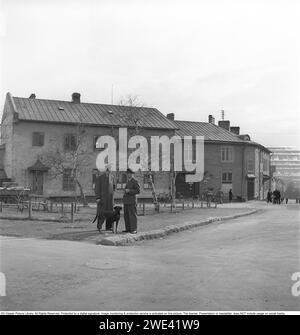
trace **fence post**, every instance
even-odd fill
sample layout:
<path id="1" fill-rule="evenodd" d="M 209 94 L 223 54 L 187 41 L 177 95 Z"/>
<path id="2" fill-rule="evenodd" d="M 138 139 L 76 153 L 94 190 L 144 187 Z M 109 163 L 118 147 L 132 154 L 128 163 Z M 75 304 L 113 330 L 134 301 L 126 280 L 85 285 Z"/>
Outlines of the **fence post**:
<path id="1" fill-rule="evenodd" d="M 182 201 L 182 208 L 184 211 L 184 198 Z"/>
<path id="2" fill-rule="evenodd" d="M 143 207 L 143 216 L 145 216 L 145 201 L 144 200 L 142 205 Z"/>
<path id="3" fill-rule="evenodd" d="M 0 212 L 2 212 L 3 211 L 2 206 L 2 201 L 0 201 Z"/>
<path id="4" fill-rule="evenodd" d="M 72 202 L 71 205 L 71 222 L 74 223 L 74 211 L 75 205 L 74 207 L 74 202 Z"/>
<path id="5" fill-rule="evenodd" d="M 33 199 L 29 198 L 28 205 L 28 218 L 31 219 L 32 219 L 32 200 Z"/>
<path id="6" fill-rule="evenodd" d="M 157 206 L 157 211 L 159 214 L 160 210 L 160 203 L 158 201 Z"/>
<path id="7" fill-rule="evenodd" d="M 195 203 L 194 205 L 194 199 L 192 199 L 192 206 L 193 210 L 194 208 Z"/>
<path id="8" fill-rule="evenodd" d="M 62 201 L 61 206 L 61 216 L 64 217 L 64 204 Z"/>

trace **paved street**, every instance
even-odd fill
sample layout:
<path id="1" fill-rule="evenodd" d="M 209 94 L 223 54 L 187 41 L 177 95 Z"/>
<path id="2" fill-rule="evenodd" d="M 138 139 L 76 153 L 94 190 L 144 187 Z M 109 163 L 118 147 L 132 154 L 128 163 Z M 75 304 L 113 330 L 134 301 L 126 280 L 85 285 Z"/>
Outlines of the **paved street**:
<path id="1" fill-rule="evenodd" d="M 172 235 L 163 240 L 144 241 L 133 246 L 123 247 L 99 246 L 87 243 L 59 240 L 49 240 L 15 237 L 1 237 L 1 271 L 5 273 L 7 281 L 7 297 L 0 297 L 1 310 L 171 310 L 300 310 L 300 297 L 293 297 L 291 293 L 291 275 L 300 270 L 299 258 L 299 206 L 294 204 L 275 206 L 262 203 L 257 205 L 261 210 L 258 214 L 206 226 Z"/>

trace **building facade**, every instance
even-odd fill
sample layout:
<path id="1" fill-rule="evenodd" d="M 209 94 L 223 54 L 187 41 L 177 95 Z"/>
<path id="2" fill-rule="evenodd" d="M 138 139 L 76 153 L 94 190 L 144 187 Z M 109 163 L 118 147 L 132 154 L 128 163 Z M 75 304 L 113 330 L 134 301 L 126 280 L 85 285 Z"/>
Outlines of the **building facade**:
<path id="1" fill-rule="evenodd" d="M 71 101 L 64 101 L 37 99 L 33 95 L 29 98 L 14 97 L 8 92 L 1 121 L 0 176 L 3 182 L 10 181 L 19 185 L 29 187 L 33 194 L 49 197 L 72 197 L 81 195 L 81 189 L 87 197 L 94 197 L 94 181 L 98 173 L 96 159 L 101 150 L 96 145 L 98 137 L 107 135 L 114 137 L 118 146 L 119 141 L 118 134 L 119 128 L 127 128 L 128 136 L 142 135 L 150 142 L 151 136 L 166 136 L 170 138 L 175 135 L 182 136 L 204 136 L 204 179 L 197 182 L 189 182 L 188 174 L 184 172 L 177 172 L 175 181 L 177 196 L 187 198 L 198 197 L 208 190 L 215 192 L 221 190 L 226 198 L 231 188 L 235 200 L 264 199 L 270 187 L 270 151 L 261 145 L 250 140 L 249 135 L 239 135 L 239 127 L 230 127 L 230 122 L 223 120 L 216 126 L 211 115 L 208 122 L 178 121 L 174 119 L 174 114 L 168 114 L 166 118 L 161 112 L 154 108 L 82 103 L 78 93 L 73 93 Z M 174 174 L 170 172 L 153 172 L 152 175 L 157 195 L 169 196 L 174 183 Z M 152 190 L 148 182 L 149 172 L 137 171 L 136 176 L 141 186 L 141 197 L 152 198 Z M 126 181 L 126 174 L 122 172 L 115 172 L 116 197 L 122 197 Z M 72 178 L 74 151 L 78 163 L 78 183 Z M 191 161 L 195 155 L 195 145 L 190 151 Z"/>
<path id="2" fill-rule="evenodd" d="M 181 136 L 204 136 L 204 167 L 205 175 L 203 180 L 192 185 L 185 182 L 186 175 L 181 174 L 177 177 L 176 190 L 186 196 L 194 197 L 202 194 L 208 190 L 223 192 L 224 198 L 228 198 L 229 191 L 232 190 L 234 198 L 241 201 L 257 199 L 261 200 L 265 199 L 270 188 L 270 150 L 259 144 L 250 140 L 250 135 L 239 135 L 240 127 L 230 127 L 230 121 L 225 120 L 219 122 L 218 126 L 214 124 L 214 118 L 209 115 L 209 122 L 175 121 L 179 129 L 175 132 Z M 173 114 L 170 118 L 173 119 Z"/>
<path id="3" fill-rule="evenodd" d="M 293 147 L 281 146 L 279 147 L 268 147 L 272 151 L 271 158 L 271 168 L 273 172 L 272 179 L 272 190 L 277 189 L 282 190 L 283 194 L 287 193 L 286 196 L 291 198 L 296 197 L 296 192 L 300 197 L 300 151 Z"/>
<path id="4" fill-rule="evenodd" d="M 6 98 L 2 120 L 2 147 L 3 168 L 6 177 L 19 185 L 29 186 L 34 194 L 55 197 L 71 197 L 80 195 L 80 191 L 70 174 L 71 166 L 67 156 L 73 153 L 72 146 L 76 146 L 79 132 L 84 132 L 84 136 L 80 136 L 81 142 L 81 153 L 84 160 L 79 178 L 85 195 L 94 196 L 94 184 L 97 173 L 96 160 L 101 149 L 96 148 L 96 140 L 101 136 L 109 135 L 115 137 L 118 143 L 118 128 L 123 127 L 128 129 L 129 136 L 137 132 L 147 138 L 154 135 L 159 136 L 164 135 L 173 136 L 177 126 L 155 108 L 144 108 L 123 106 L 83 103 L 73 98 L 71 102 L 28 98 L 21 98 L 13 97 L 8 93 Z M 154 178 L 157 193 L 164 193 L 169 192 L 170 174 L 166 172 L 157 172 Z M 45 159 L 50 152 L 51 156 L 56 152 L 67 159 L 63 163 L 65 171 L 53 172 L 55 163 L 49 165 Z M 141 186 L 141 197 L 153 197 L 144 172 L 137 172 L 136 176 Z M 115 176 L 117 190 L 116 197 L 122 197 L 126 181 L 126 173 L 120 173 Z M 130 112 L 141 121 L 137 131 L 133 118 L 129 118 Z"/>

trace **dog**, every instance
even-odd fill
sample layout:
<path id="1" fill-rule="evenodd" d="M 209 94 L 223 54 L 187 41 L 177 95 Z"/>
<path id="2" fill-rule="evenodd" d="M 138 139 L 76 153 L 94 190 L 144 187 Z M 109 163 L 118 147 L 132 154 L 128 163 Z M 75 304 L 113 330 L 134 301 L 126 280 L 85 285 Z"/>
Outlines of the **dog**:
<path id="1" fill-rule="evenodd" d="M 120 218 L 120 213 L 122 209 L 122 207 L 120 206 L 114 206 L 114 210 L 112 211 L 100 211 L 100 213 L 97 213 L 92 223 L 94 223 L 97 219 L 97 228 L 99 232 L 101 232 L 102 226 L 105 220 L 106 220 L 107 225 L 112 226 L 112 232 L 116 234 L 117 234 L 118 225 Z"/>

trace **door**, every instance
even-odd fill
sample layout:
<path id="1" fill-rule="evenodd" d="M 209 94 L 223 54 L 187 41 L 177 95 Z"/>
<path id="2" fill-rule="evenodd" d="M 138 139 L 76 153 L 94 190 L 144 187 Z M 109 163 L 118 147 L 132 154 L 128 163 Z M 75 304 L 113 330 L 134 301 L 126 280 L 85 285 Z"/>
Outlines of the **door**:
<path id="1" fill-rule="evenodd" d="M 250 200 L 254 199 L 254 180 L 248 180 L 247 185 L 247 196 L 248 200 Z"/>
<path id="2" fill-rule="evenodd" d="M 39 171 L 33 171 L 32 176 L 32 191 L 35 195 L 36 194 L 42 195 L 43 193 L 43 172 Z"/>

